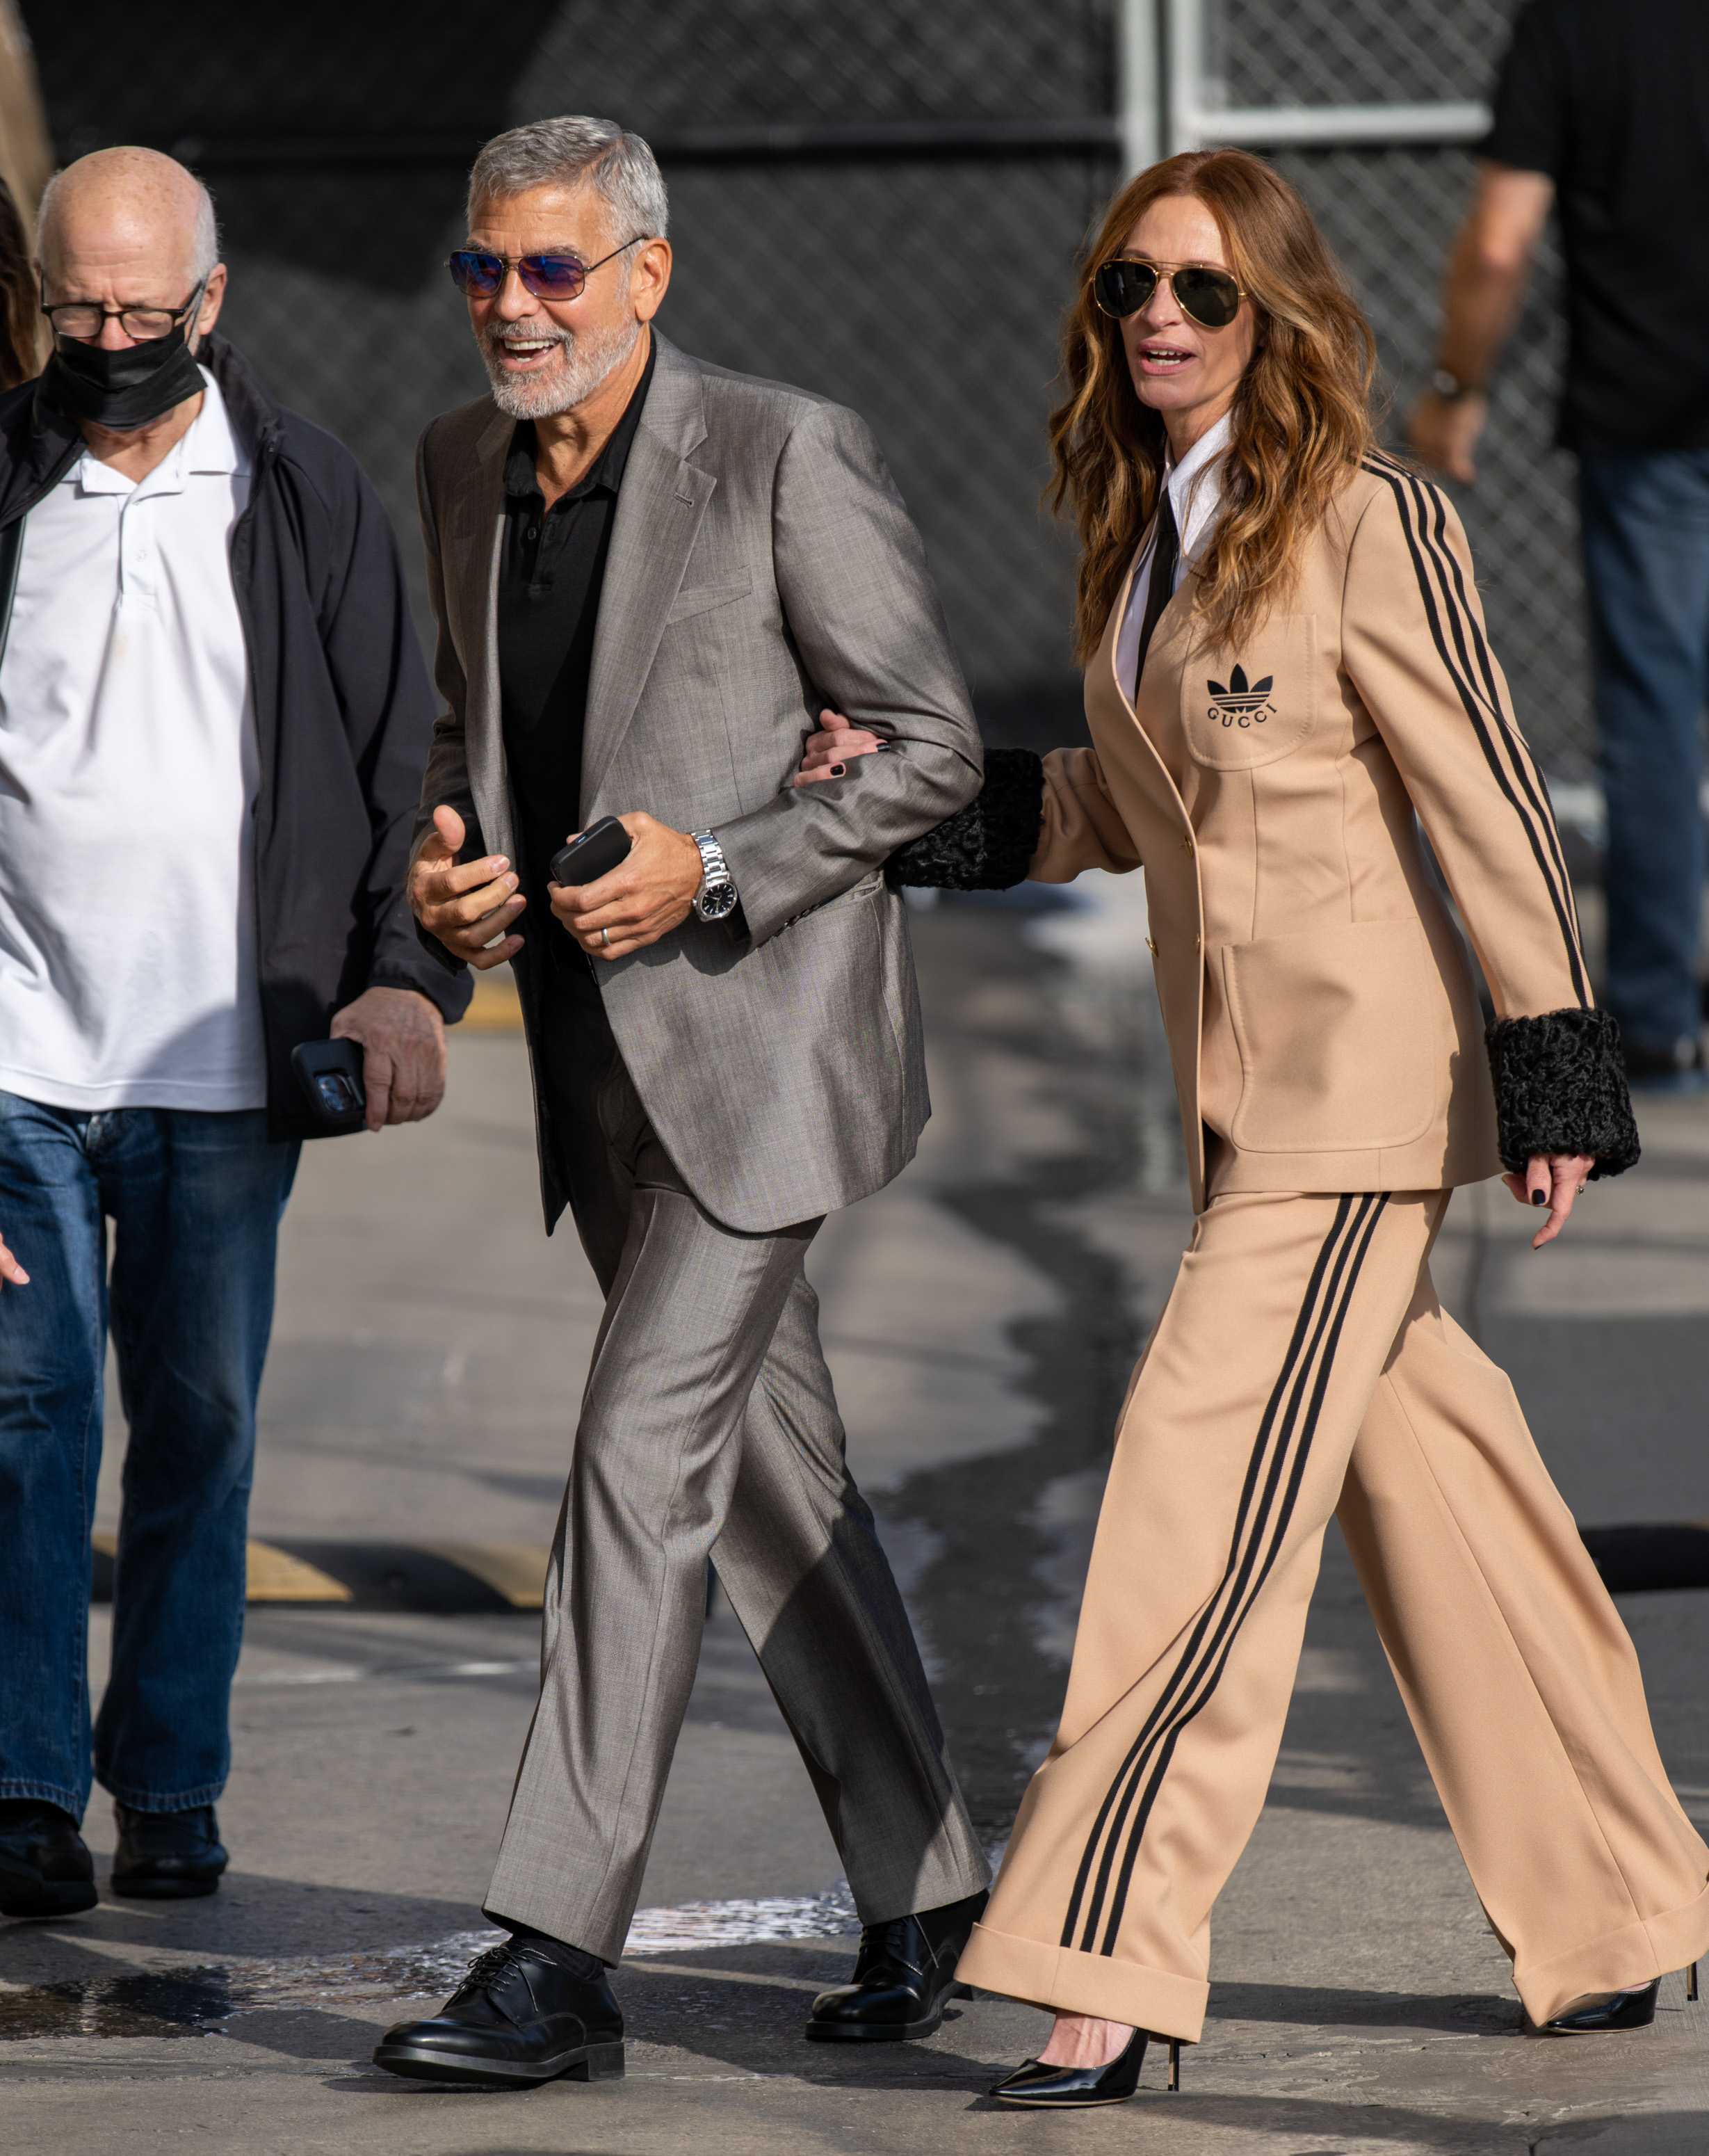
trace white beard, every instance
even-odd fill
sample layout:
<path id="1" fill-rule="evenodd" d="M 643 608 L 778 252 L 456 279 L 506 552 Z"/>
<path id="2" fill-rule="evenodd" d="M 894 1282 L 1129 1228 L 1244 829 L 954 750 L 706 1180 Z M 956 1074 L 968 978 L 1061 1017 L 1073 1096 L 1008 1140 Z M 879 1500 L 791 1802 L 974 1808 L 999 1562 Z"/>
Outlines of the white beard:
<path id="1" fill-rule="evenodd" d="M 570 410 L 584 402 L 634 350 L 642 324 L 632 315 L 624 325 L 575 332 L 552 323 L 530 326 L 519 341 L 537 341 L 550 336 L 561 347 L 558 361 L 538 374 L 519 377 L 505 372 L 495 348 L 506 343 L 500 325 L 489 330 L 480 341 L 480 351 L 488 372 L 495 404 L 509 417 L 532 420 Z"/>

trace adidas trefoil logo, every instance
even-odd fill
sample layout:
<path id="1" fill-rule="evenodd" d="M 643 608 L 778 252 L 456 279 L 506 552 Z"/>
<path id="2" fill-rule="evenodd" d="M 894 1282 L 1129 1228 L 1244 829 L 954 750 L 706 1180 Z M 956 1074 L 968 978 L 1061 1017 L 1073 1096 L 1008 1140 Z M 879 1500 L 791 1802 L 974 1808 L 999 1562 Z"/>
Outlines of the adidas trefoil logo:
<path id="1" fill-rule="evenodd" d="M 1225 728 L 1238 726 L 1242 729 L 1265 723 L 1275 712 L 1275 706 L 1268 701 L 1274 678 L 1269 675 L 1249 685 L 1244 669 L 1237 663 L 1232 669 L 1227 686 L 1212 679 L 1206 681 L 1213 701 L 1205 716 L 1214 723 L 1219 721 Z"/>

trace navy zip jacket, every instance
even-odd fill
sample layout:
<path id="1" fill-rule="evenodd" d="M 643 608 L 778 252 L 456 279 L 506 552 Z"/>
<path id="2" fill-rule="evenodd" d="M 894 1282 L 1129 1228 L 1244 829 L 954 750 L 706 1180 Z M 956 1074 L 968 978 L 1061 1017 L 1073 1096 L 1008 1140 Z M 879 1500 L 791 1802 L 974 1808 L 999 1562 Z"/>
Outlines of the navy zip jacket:
<path id="1" fill-rule="evenodd" d="M 217 334 L 202 340 L 197 356 L 218 382 L 235 432 L 253 462 L 249 501 L 232 536 L 232 572 L 248 652 L 261 767 L 254 838 L 258 973 L 267 1058 L 269 1136 L 277 1140 L 326 1135 L 304 1103 L 289 1060 L 297 1044 L 326 1038 L 333 1014 L 372 985 L 418 990 L 453 1022 L 465 1011 L 472 992 L 467 974 L 448 974 L 418 943 L 405 898 L 407 853 L 436 709 L 411 617 L 396 536 L 379 499 L 351 454 L 331 435 L 274 403 L 240 354 Z M 31 382 L 0 396 L 0 651 L 10 619 L 26 516 L 84 451 L 81 431 Z M 137 904 L 147 905 L 147 866 L 140 870 Z M 159 837 L 169 867 L 172 834 Z"/>

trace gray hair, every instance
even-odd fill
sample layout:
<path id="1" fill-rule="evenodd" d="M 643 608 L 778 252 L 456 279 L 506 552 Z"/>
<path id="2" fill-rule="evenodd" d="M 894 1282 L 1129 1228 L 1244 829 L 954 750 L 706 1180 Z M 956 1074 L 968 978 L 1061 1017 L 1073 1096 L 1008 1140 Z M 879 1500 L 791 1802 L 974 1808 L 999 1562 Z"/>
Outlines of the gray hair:
<path id="1" fill-rule="evenodd" d="M 205 281 L 221 259 L 220 238 L 212 199 L 205 184 L 192 173 L 198 199 L 192 244 L 191 275 L 197 285 Z M 45 267 L 48 261 L 55 220 L 53 207 L 54 194 L 64 174 L 63 170 L 50 177 L 42 193 L 37 215 L 38 253 Z"/>
<path id="2" fill-rule="evenodd" d="M 581 115 L 535 121 L 495 136 L 483 147 L 470 173 L 467 211 L 472 225 L 479 205 L 544 185 L 590 186 L 606 208 L 613 244 L 620 247 L 638 239 L 664 239 L 668 234 L 668 208 L 666 187 L 651 148 L 644 139 L 610 121 Z"/>

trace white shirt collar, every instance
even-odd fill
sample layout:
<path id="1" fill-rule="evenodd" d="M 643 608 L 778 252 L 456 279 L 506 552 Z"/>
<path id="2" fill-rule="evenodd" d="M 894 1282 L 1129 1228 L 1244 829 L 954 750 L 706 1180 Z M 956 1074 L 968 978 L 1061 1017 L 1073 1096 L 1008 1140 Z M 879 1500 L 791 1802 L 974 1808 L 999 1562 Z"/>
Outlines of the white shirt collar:
<path id="1" fill-rule="evenodd" d="M 74 485 L 82 494 L 130 494 L 134 491 L 182 492 L 187 475 L 205 473 L 246 476 L 251 472 L 250 460 L 236 437 L 218 385 L 207 368 L 202 367 L 204 392 L 202 408 L 185 435 L 158 466 L 141 482 L 134 481 L 86 451 L 66 475 L 64 483 Z"/>
<path id="2" fill-rule="evenodd" d="M 1194 560 L 1220 515 L 1223 493 L 1221 460 L 1232 439 L 1232 415 L 1231 412 L 1206 431 L 1179 462 L 1169 468 L 1166 481 L 1180 542 L 1181 559 Z"/>

